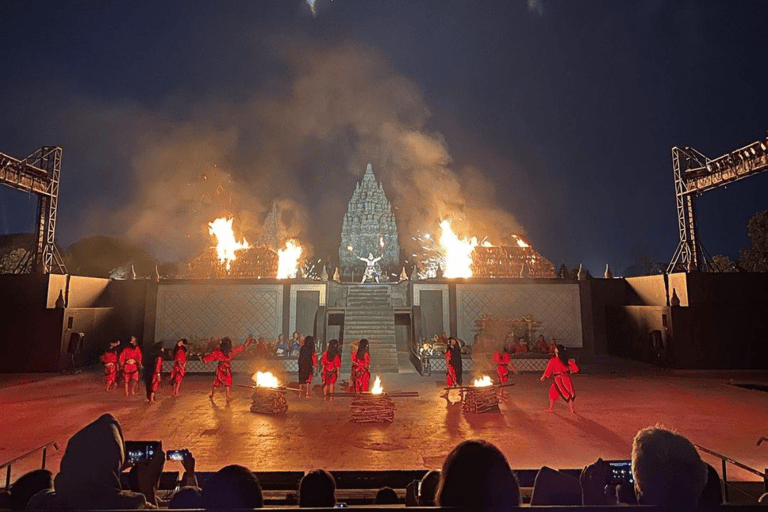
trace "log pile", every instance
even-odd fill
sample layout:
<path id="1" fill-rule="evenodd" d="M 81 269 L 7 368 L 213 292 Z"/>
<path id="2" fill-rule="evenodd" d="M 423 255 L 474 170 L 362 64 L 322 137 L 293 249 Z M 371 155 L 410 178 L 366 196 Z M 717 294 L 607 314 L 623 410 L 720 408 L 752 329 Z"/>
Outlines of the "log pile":
<path id="1" fill-rule="evenodd" d="M 471 387 L 467 388 L 464 394 L 462 409 L 464 413 L 475 413 L 479 414 L 491 412 L 499 412 L 499 399 L 497 395 L 497 386 L 489 386 L 487 387 Z"/>
<path id="2" fill-rule="evenodd" d="M 272 415 L 285 414 L 288 410 L 288 405 L 285 392 L 279 389 L 259 387 L 255 387 L 252 397 L 252 404 L 249 410 L 253 413 L 269 414 Z"/>
<path id="3" fill-rule="evenodd" d="M 359 423 L 392 423 L 394 420 L 394 415 L 395 405 L 392 399 L 386 395 L 361 395 L 351 400 L 350 409 L 352 416 L 352 422 Z"/>

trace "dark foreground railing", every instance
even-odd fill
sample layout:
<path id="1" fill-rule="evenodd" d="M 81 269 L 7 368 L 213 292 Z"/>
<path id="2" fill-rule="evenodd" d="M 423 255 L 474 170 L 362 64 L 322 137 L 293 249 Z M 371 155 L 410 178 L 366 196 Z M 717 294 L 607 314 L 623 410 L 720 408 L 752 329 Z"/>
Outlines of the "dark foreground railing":
<path id="1" fill-rule="evenodd" d="M 41 469 L 45 469 L 47 453 L 48 447 L 53 446 L 56 450 L 60 449 L 58 445 L 55 441 L 51 441 L 20 456 L 12 460 L 2 464 L 0 464 L 0 470 L 6 469 L 6 481 L 4 489 L 7 490 L 10 486 L 12 466 L 13 464 L 30 456 L 42 450 L 42 456 Z"/>
<path id="2" fill-rule="evenodd" d="M 729 487 L 730 485 L 727 479 L 727 464 L 729 463 L 739 468 L 754 474 L 763 478 L 764 484 L 763 492 L 768 492 L 768 478 L 764 472 L 761 472 L 742 463 L 716 452 L 696 444 L 693 444 L 697 449 L 721 459 L 722 476 L 722 480 L 724 484 L 724 498 L 727 503 L 729 500 Z M 757 444 L 760 445 L 764 438 L 761 438 Z"/>

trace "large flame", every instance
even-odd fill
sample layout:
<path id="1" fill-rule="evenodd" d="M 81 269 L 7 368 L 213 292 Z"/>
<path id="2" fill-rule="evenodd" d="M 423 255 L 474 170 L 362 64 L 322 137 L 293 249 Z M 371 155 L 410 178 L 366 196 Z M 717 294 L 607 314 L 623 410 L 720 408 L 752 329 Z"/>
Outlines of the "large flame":
<path id="1" fill-rule="evenodd" d="M 521 247 L 530 247 L 529 244 L 528 244 L 524 241 L 519 236 L 513 235 L 513 237 L 516 241 L 518 246 Z"/>
<path id="2" fill-rule="evenodd" d="M 270 372 L 264 372 L 258 371 L 252 376 L 252 380 L 260 387 L 273 388 L 279 388 L 279 383 L 277 377 Z"/>
<path id="3" fill-rule="evenodd" d="M 383 393 L 383 388 L 381 384 L 380 376 L 376 376 L 373 386 L 371 389 L 371 393 L 375 395 L 378 395 Z"/>
<path id="4" fill-rule="evenodd" d="M 294 240 L 289 240 L 286 244 L 285 249 L 278 250 L 278 255 L 279 259 L 277 277 L 279 279 L 284 279 L 295 278 L 297 275 L 299 259 L 300 259 L 302 252 L 301 246 Z"/>
<path id="5" fill-rule="evenodd" d="M 472 277 L 472 254 L 478 243 L 476 236 L 469 239 L 461 239 L 453 232 L 450 221 L 444 220 L 440 223 L 442 230 L 440 238 L 440 244 L 444 252 L 444 259 L 445 263 L 444 276 L 448 278 L 467 278 Z"/>
<path id="6" fill-rule="evenodd" d="M 475 379 L 473 382 L 473 386 L 476 387 L 487 387 L 492 385 L 493 384 L 492 379 L 488 376 L 481 376 L 483 377 L 479 379 Z"/>
<path id="7" fill-rule="evenodd" d="M 209 223 L 209 234 L 216 237 L 217 243 L 216 247 L 218 259 L 221 264 L 225 264 L 227 272 L 230 270 L 231 264 L 236 258 L 235 252 L 239 250 L 251 248 L 244 237 L 241 243 L 237 241 L 232 229 L 233 218 L 218 218 Z"/>

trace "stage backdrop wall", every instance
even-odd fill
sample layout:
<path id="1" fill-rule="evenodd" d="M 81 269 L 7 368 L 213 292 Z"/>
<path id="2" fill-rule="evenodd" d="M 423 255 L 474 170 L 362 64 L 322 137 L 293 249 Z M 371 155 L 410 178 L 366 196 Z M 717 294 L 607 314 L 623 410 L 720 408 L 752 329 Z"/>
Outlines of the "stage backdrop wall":
<path id="1" fill-rule="evenodd" d="M 536 334 L 543 334 L 548 341 L 553 336 L 562 344 L 569 347 L 583 347 L 580 292 L 578 283 L 555 283 L 497 284 L 456 284 L 457 336 L 469 343 L 473 342 L 476 331 L 475 322 L 484 314 L 500 318 L 519 318 L 525 315 L 531 315 L 542 324 Z"/>
<path id="2" fill-rule="evenodd" d="M 283 331 L 283 285 L 227 284 L 218 282 L 214 284 L 160 284 L 158 288 L 155 333 L 155 341 L 162 341 L 167 344 L 181 338 L 195 339 L 228 336 L 237 341 L 243 340 L 250 334 L 257 336 L 274 337 Z"/>

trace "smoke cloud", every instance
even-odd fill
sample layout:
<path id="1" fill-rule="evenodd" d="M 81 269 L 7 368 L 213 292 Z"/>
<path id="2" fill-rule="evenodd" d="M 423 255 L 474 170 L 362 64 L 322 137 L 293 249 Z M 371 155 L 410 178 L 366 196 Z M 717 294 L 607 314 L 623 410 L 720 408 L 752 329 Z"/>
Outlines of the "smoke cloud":
<path id="1" fill-rule="evenodd" d="M 95 183 L 103 192 L 77 218 L 82 236 L 99 233 L 123 236 L 150 248 L 163 260 L 190 259 L 213 243 L 207 232 L 207 223 L 219 216 L 234 215 L 236 236 L 245 236 L 253 245 L 264 233 L 263 223 L 274 202 L 281 212 L 285 227 L 282 238 L 296 237 L 316 257 L 336 259 L 343 216 L 355 186 L 369 161 L 394 207 L 402 249 L 408 253 L 415 250 L 411 236 L 426 232 L 437 233 L 440 219 L 451 218 L 455 231 L 464 236 L 488 237 L 494 243 L 508 242 L 507 235 L 523 233 L 511 214 L 500 207 L 494 186 L 477 167 L 455 165 L 444 137 L 429 128 L 430 113 L 419 86 L 395 70 L 376 50 L 348 40 L 326 47 L 292 41 L 278 41 L 275 54 L 281 70 L 262 88 L 236 99 L 200 99 L 183 93 L 151 107 L 132 102 L 96 101 L 81 93 L 48 129 L 55 133 L 66 132 L 63 181 L 80 179 L 83 187 Z M 74 158 L 83 169 L 94 169 L 88 176 L 69 174 L 67 158 Z"/>

